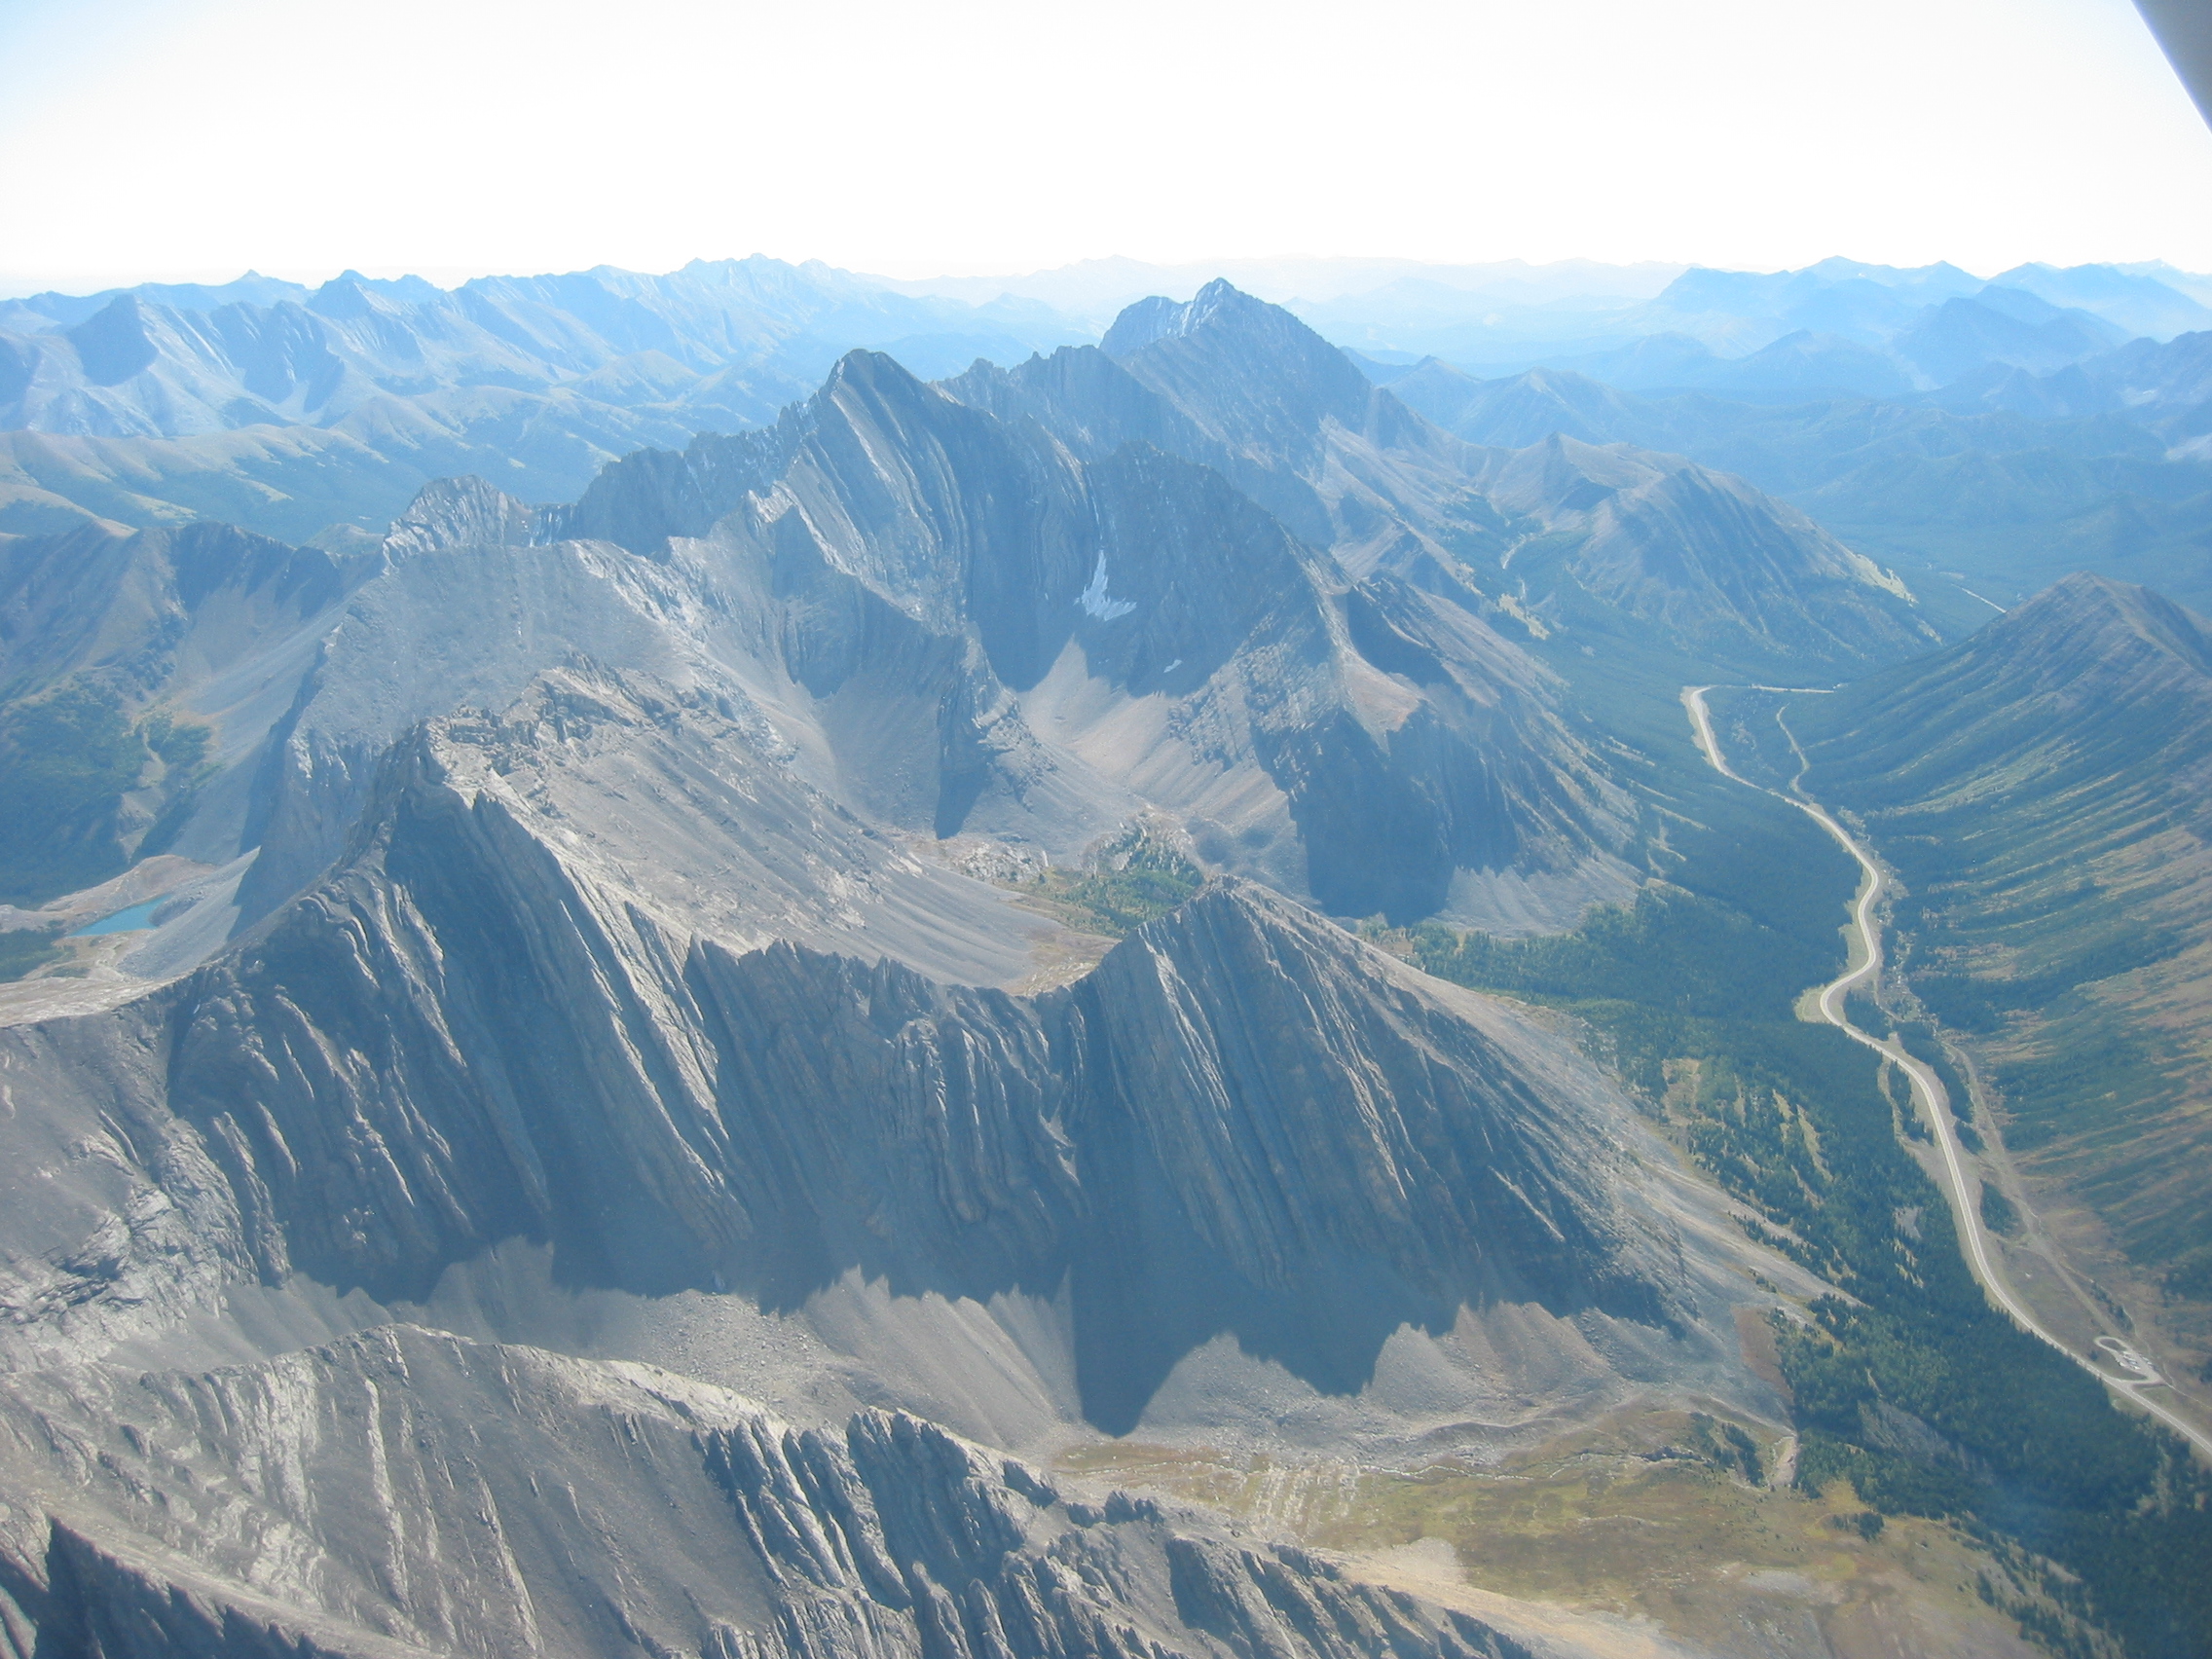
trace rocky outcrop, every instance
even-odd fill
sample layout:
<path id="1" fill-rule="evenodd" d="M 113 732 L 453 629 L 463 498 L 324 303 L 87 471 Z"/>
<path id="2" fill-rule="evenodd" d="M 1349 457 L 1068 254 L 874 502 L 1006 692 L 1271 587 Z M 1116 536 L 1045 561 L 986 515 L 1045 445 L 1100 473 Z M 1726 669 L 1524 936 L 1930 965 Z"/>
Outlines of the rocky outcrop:
<path id="1" fill-rule="evenodd" d="M 766 492 L 786 468 L 808 428 L 808 405 L 793 404 L 772 425 L 732 434 L 701 433 L 682 453 L 645 448 L 607 463 L 574 503 L 541 508 L 536 525 L 542 537 L 607 540 L 646 558 L 665 559 L 671 538 L 706 536 L 716 523 L 744 504 L 749 495 Z"/>
<path id="2" fill-rule="evenodd" d="M 1095 1420 L 1126 1425 L 1180 1356 L 1225 1330 L 1327 1390 L 1357 1389 L 1389 1333 L 1407 1322 L 1446 1330 L 1461 1306 L 1507 1298 L 1663 1323 L 1677 1290 L 1663 1229 L 1634 1219 L 1608 1182 L 1618 1107 L 1597 1080 L 1515 1015 L 1445 993 L 1256 886 L 1226 881 L 1130 938 L 1075 987 L 1030 999 L 941 984 L 903 967 L 778 943 L 747 951 L 690 930 L 704 918 L 624 858 L 667 837 L 649 825 L 630 847 L 568 829 L 558 783 L 528 760 L 520 715 L 506 729 L 445 722 L 396 752 L 346 864 L 230 955 L 118 1017 L 114 1059 L 138 1145 L 181 1139 L 205 1172 L 194 1259 L 206 1272 L 280 1284 L 295 1272 L 386 1301 L 420 1298 L 449 1266 L 513 1237 L 548 1241 L 564 1277 L 648 1293 L 725 1285 L 789 1308 L 855 1269 L 901 1294 L 1070 1293 L 1079 1388 Z M 573 685 L 528 711 L 547 744 L 611 714 Z M 853 902 L 892 874 L 853 849 L 843 881 Z M 11 1065 L 52 1066 L 36 1035 L 15 1038 Z"/>
<path id="3" fill-rule="evenodd" d="M 385 558 L 397 561 L 423 553 L 476 547 L 517 546 L 537 539 L 538 513 L 477 476 L 437 479 L 423 489 L 403 513 L 393 521 L 381 544 Z"/>
<path id="4" fill-rule="evenodd" d="M 790 938 L 857 942 L 914 909 L 960 909 L 756 753 L 725 713 L 574 673 L 550 680 L 506 719 L 437 721 L 392 754 L 340 868 L 217 962 L 94 1026 L 7 1033 L 6 1065 L 66 1119 L 92 1074 L 119 1125 L 118 1186 L 84 1201 L 116 1214 L 144 1193 L 153 1233 L 119 1235 L 100 1267 L 18 1288 L 15 1317 L 32 1329 L 57 1301 L 79 1324 L 149 1314 L 124 1292 L 160 1263 L 201 1288 L 302 1274 L 387 1302 L 422 1297 L 447 1268 L 512 1238 L 547 1242 L 563 1277 L 645 1293 L 728 1285 L 769 1306 L 793 1307 L 854 1269 L 903 1294 L 1070 1293 L 1080 1392 L 1095 1419 L 1126 1424 L 1188 1350 L 1226 1331 L 1328 1390 L 1356 1389 L 1394 1328 L 1448 1329 L 1459 1307 L 1507 1298 L 1663 1324 L 1678 1292 L 1663 1227 L 1627 1209 L 1608 1180 L 1620 1108 L 1608 1089 L 1523 1020 L 1422 979 L 1259 887 L 1226 880 L 1130 938 L 1075 986 L 1030 999 L 945 984 L 896 962 L 816 951 Z M 754 851 L 706 874 L 682 837 L 728 812 L 746 815 Z M 745 923 L 782 941 L 746 949 Z"/>
<path id="5" fill-rule="evenodd" d="M 1625 803 L 1559 716 L 1557 683 L 1475 614 L 1383 577 L 1356 585 L 1215 471 L 1134 440 L 1080 462 L 1030 419 L 1000 420 L 914 381 L 887 359 L 855 353 L 814 402 L 786 474 L 684 553 L 734 592 L 752 637 L 807 691 L 832 750 L 868 761 L 840 767 L 843 788 L 879 817 L 927 820 L 940 836 L 964 829 L 1016 832 L 1057 848 L 1139 797 L 1185 819 L 1210 863 L 1292 888 L 1339 913 L 1434 914 L 1461 868 L 1570 869 L 1619 843 Z M 937 748 L 935 770 L 890 762 L 885 740 L 903 728 L 907 752 Z"/>
<path id="6" fill-rule="evenodd" d="M 908 1416 L 869 1412 L 832 1429 L 793 1427 L 725 1390 L 639 1366 L 600 1364 L 394 1326 L 260 1365 L 197 1374 L 83 1367 L 17 1380 L 0 1398 L 0 1458 L 10 1501 L 0 1528 L 0 1625 L 13 1652 L 97 1653 L 119 1659 L 232 1654 L 393 1659 L 418 1654 L 584 1657 L 627 1650 L 713 1659 L 1166 1659 L 1275 1654 L 1287 1659 L 1525 1659 L 1527 1649 L 1474 1619 L 1355 1582 L 1308 1553 L 1245 1539 L 1121 1493 L 1088 1500 Z"/>

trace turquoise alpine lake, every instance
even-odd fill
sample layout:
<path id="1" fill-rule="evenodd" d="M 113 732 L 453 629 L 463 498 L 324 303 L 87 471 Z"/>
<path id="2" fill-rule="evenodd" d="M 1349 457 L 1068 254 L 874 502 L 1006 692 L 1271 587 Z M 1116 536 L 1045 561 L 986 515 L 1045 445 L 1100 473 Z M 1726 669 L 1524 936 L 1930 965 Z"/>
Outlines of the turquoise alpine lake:
<path id="1" fill-rule="evenodd" d="M 109 914 L 72 933 L 69 938 L 86 938 L 152 928 L 152 915 L 164 901 L 156 898 Z"/>

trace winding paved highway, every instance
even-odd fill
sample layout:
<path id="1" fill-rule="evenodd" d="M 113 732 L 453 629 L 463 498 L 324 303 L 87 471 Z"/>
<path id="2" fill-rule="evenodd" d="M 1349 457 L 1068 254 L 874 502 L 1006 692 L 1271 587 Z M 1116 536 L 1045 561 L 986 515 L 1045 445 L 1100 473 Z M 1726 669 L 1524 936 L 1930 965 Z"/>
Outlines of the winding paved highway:
<path id="1" fill-rule="evenodd" d="M 1883 1042 L 1850 1022 L 1844 1008 L 1852 988 L 1878 983 L 1881 945 L 1875 909 L 1886 882 L 1879 866 L 1831 814 L 1808 797 L 1756 785 L 1728 767 L 1714 730 L 1705 695 L 1714 688 L 1826 695 L 1803 687 L 1685 685 L 1682 696 L 1702 755 L 1722 776 L 1783 801 L 1811 817 L 1854 858 L 1863 874 L 1853 909 L 1853 936 L 1847 972 L 1819 990 L 1818 1007 L 1824 1019 L 1899 1066 L 1907 1075 L 1936 1135 L 1951 1205 L 1971 1269 L 1991 1298 L 2016 1323 L 2074 1361 L 2115 1392 L 2182 1434 L 2208 1458 L 2212 1458 L 2212 1437 L 2143 1392 L 2166 1384 L 2147 1359 L 2113 1339 L 2100 1339 L 2100 1348 L 2130 1375 L 2118 1378 L 2057 1339 L 2018 1300 L 1997 1271 L 1978 1207 L 1978 1178 L 1970 1179 L 1943 1087 L 1933 1069 L 1893 1043 Z"/>

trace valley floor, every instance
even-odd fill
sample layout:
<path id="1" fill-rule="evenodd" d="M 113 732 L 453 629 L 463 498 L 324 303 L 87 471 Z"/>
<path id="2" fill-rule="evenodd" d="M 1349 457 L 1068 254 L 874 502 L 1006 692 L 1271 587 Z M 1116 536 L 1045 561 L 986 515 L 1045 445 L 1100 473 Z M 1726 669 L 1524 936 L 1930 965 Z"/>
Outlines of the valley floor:
<path id="1" fill-rule="evenodd" d="M 1902 1518 L 1865 1537 L 1856 1523 L 1867 1512 L 1840 1486 L 1816 1498 L 1790 1488 L 1794 1439 L 1760 1425 L 1752 1474 L 1720 1464 L 1715 1419 L 1688 1411 L 1629 1413 L 1489 1467 L 1456 1459 L 1393 1470 L 1339 1462 L 1293 1466 L 1261 1456 L 1124 1442 L 1071 1453 L 1060 1463 L 1071 1474 L 1217 1507 L 1262 1528 L 1341 1554 L 1353 1573 L 1462 1605 L 1518 1637 L 1562 1639 L 1602 1659 L 1677 1659 L 1693 1653 L 1748 1659 L 1801 1655 L 1860 1659 L 1904 1652 L 1926 1659 L 2022 1659 L 2035 1650 L 1978 1596 L 1977 1582 L 1992 1567 L 1986 1554 L 1946 1524 Z"/>
<path id="2" fill-rule="evenodd" d="M 2212 1412 L 2126 1345 L 2142 1340 L 2125 1314 L 2093 1302 L 2079 1272 L 2063 1260 L 2048 1233 L 2040 1230 L 2032 1242 L 2009 1244 L 1985 1224 L 1980 1203 L 1985 1175 L 1964 1145 L 1944 1084 L 1933 1066 L 1909 1053 L 1898 1038 L 1879 1039 L 1855 1024 L 1846 1012 L 1853 991 L 1865 986 L 1879 996 L 1883 900 L 1889 881 L 1875 856 L 1792 780 L 1788 793 L 1754 783 L 1730 768 L 1714 731 L 1706 694 L 1720 687 L 1689 686 L 1682 694 L 1701 753 L 1721 775 L 1788 801 L 1821 825 L 1856 861 L 1863 874 L 1854 903 L 1849 964 L 1840 976 L 1805 998 L 1809 1011 L 1881 1055 L 1908 1079 L 1919 1112 L 1935 1135 L 1935 1148 L 1920 1159 L 1947 1195 L 1969 1266 L 1991 1299 L 2018 1325 L 2081 1365 L 2114 1393 L 2180 1434 L 2212 1461 Z M 2001 1145 L 1981 1157 L 1992 1165 L 2004 1157 Z M 1785 693 L 1788 688 L 1753 686 L 1735 689 Z M 1780 708 L 1776 719 L 1788 735 Z"/>

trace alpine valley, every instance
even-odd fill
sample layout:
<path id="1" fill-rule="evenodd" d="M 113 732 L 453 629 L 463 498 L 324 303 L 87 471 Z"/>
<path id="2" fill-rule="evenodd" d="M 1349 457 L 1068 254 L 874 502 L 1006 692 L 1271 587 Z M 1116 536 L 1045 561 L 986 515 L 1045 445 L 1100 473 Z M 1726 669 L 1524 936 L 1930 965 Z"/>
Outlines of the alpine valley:
<path id="1" fill-rule="evenodd" d="M 2202 622 L 2208 288 L 2179 273 L 1823 266 L 1776 279 L 1704 271 L 1392 272 L 1294 304 L 1125 264 L 975 291 L 756 260 L 633 275 L 43 294 L 0 315 L 0 1647 L 21 1659 L 651 1655 L 658 1659 L 1723 1659 L 2212 1654 L 2212 1236 L 2204 1225 L 2212 623 Z"/>

